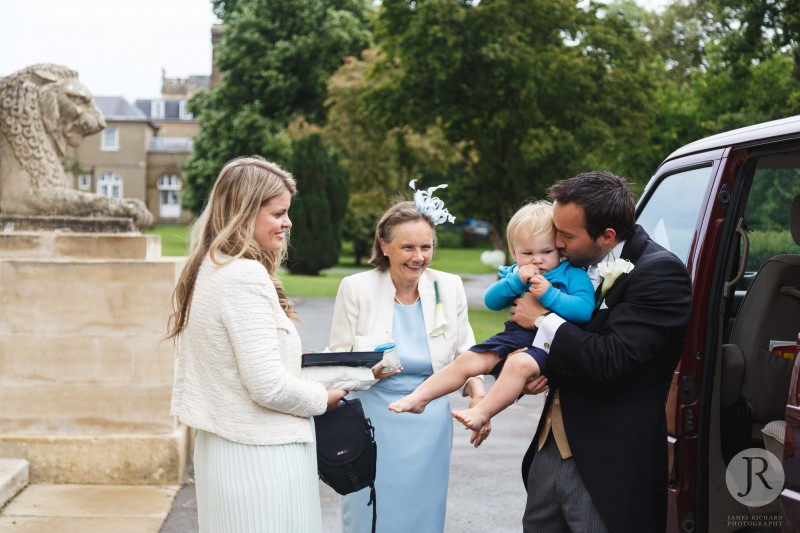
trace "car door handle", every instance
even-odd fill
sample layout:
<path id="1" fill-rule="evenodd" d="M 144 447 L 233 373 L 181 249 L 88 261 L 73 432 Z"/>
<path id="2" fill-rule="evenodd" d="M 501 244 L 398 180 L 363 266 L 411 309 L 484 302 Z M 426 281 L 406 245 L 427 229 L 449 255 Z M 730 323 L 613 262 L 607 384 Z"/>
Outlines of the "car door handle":
<path id="1" fill-rule="evenodd" d="M 743 243 L 742 251 L 739 268 L 735 278 L 725 283 L 724 288 L 724 297 L 726 298 L 730 296 L 732 290 L 742 279 L 745 273 L 747 260 L 749 255 L 749 238 L 746 231 L 743 227 L 744 218 L 740 218 L 737 224 L 736 231 L 742 239 Z"/>

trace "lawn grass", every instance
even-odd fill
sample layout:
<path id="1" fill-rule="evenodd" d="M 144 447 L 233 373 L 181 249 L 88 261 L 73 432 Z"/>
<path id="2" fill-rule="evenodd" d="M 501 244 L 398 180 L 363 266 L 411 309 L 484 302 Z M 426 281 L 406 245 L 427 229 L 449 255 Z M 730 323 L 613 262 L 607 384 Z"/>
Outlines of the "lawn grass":
<path id="1" fill-rule="evenodd" d="M 352 256 L 343 256 L 337 267 L 318 276 L 293 275 L 283 270 L 278 274 L 290 298 L 335 297 L 342 277 L 373 267 L 365 263 L 355 267 Z M 495 270 L 480 262 L 480 253 L 487 247 L 458 249 L 448 248 L 438 248 L 432 266 L 440 270 L 462 274 L 491 273 Z M 143 232 L 162 236 L 162 256 L 186 256 L 188 249 L 188 227 L 184 225 L 159 225 Z M 492 311 L 485 308 L 471 308 L 469 312 L 469 320 L 478 342 L 503 330 L 503 325 L 508 316 L 507 310 L 499 311 Z M 351 248 L 345 244 L 342 249 L 350 253 Z"/>
<path id="2" fill-rule="evenodd" d="M 372 268 L 366 261 L 357 266 L 352 256 L 352 246 L 343 242 L 342 255 L 338 264 L 328 271 L 324 271 L 318 276 L 293 275 L 282 269 L 279 275 L 284 284 L 288 295 L 299 298 L 316 297 L 335 297 L 341 279 L 347 275 Z M 490 247 L 487 242 L 482 247 L 470 248 L 437 248 L 431 267 L 442 271 L 461 274 L 482 274 L 493 273 L 495 269 L 480 262 L 480 254 Z M 185 225 L 157 225 L 143 233 L 160 235 L 161 239 L 163 256 L 184 256 L 188 254 L 189 228 Z"/>
<path id="3" fill-rule="evenodd" d="M 494 311 L 484 308 L 469 308 L 469 321 L 474 333 L 477 342 L 481 342 L 487 338 L 496 334 L 504 330 L 504 324 L 509 315 L 508 310 Z"/>
<path id="4" fill-rule="evenodd" d="M 284 284 L 285 289 L 290 298 L 335 297 L 341 280 L 347 274 L 343 273 L 329 274 L 324 274 L 320 276 L 300 276 L 281 273 L 280 278 Z M 503 330 L 504 324 L 508 317 L 508 310 L 494 311 L 484 308 L 469 308 L 469 321 L 477 341 L 479 342 Z"/>
<path id="5" fill-rule="evenodd" d="M 433 268 L 447 272 L 463 274 L 489 274 L 496 273 L 496 269 L 481 262 L 480 257 L 481 253 L 490 247 L 477 248 L 441 248 L 436 250 L 431 266 Z"/>
<path id="6" fill-rule="evenodd" d="M 493 267 L 483 264 L 480 260 L 480 255 L 484 251 L 492 248 L 488 243 L 481 247 L 469 248 L 437 248 L 435 252 L 431 267 L 446 272 L 464 274 L 489 274 L 497 272 Z M 342 248 L 342 253 L 336 268 L 360 268 L 355 265 L 350 246 L 345 243 Z M 362 259 L 361 269 L 372 268 L 366 263 L 367 259 Z"/>
<path id="7" fill-rule="evenodd" d="M 189 238 L 189 228 L 185 225 L 156 225 L 142 233 L 159 235 L 161 237 L 162 251 L 162 256 L 186 256 L 188 252 Z"/>
<path id="8" fill-rule="evenodd" d="M 350 274 L 346 272 L 324 273 L 318 276 L 293 275 L 282 269 L 278 275 L 284 286 L 286 293 L 290 298 L 330 297 L 332 298 L 336 296 L 341 279 Z M 353 269 L 353 274 L 357 271 Z"/>

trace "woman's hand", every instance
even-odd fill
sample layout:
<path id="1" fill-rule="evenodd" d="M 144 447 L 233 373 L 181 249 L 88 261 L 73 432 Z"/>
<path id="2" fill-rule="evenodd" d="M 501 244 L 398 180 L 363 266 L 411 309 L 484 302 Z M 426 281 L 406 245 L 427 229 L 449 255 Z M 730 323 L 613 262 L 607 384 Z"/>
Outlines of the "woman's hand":
<path id="1" fill-rule="evenodd" d="M 470 397 L 469 409 L 473 409 L 485 396 L 485 389 L 483 380 L 476 377 L 472 377 L 467 380 L 465 391 Z M 470 441 L 477 449 L 488 437 L 491 430 L 491 419 L 482 426 L 480 430 L 471 432 Z"/>
<path id="2" fill-rule="evenodd" d="M 491 422 L 490 420 L 485 423 L 480 430 L 476 431 L 472 431 L 472 434 L 470 438 L 470 442 L 476 448 L 480 446 L 488 437 L 491 430 Z"/>
<path id="3" fill-rule="evenodd" d="M 347 391 L 342 390 L 338 389 L 330 389 L 326 391 L 328 395 L 326 412 L 330 411 L 336 408 L 339 404 L 343 397 L 347 395 Z"/>
<path id="4" fill-rule="evenodd" d="M 401 372 L 404 369 L 401 367 L 392 371 L 386 372 L 381 372 L 385 365 L 385 363 L 381 361 L 371 368 L 372 372 L 375 379 L 380 380 L 388 378 L 393 376 Z"/>
<path id="5" fill-rule="evenodd" d="M 488 438 L 492 428 L 491 425 L 491 418 L 477 431 L 471 431 L 470 442 L 476 448 L 478 447 Z M 477 399 L 473 397 L 470 402 L 469 408 L 472 408 L 478 404 L 482 399 L 482 397 Z"/>

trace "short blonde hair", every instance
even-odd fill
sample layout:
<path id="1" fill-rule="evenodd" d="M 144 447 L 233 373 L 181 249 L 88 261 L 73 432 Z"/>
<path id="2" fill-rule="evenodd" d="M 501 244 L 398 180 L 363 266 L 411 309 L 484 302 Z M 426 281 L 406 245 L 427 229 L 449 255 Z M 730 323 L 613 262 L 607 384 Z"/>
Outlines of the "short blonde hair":
<path id="1" fill-rule="evenodd" d="M 533 236 L 546 232 L 554 231 L 552 216 L 552 203 L 545 200 L 540 200 L 535 202 L 529 203 L 523 206 L 513 215 L 506 228 L 506 237 L 511 255 L 516 257 L 514 246 L 515 239 L 523 232 L 527 235 Z"/>

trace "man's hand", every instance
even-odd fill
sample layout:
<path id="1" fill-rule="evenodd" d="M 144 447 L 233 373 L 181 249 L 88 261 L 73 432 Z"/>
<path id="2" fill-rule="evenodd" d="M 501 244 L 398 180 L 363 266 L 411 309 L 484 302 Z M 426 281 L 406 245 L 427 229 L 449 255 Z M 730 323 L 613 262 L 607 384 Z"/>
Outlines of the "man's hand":
<path id="1" fill-rule="evenodd" d="M 548 381 L 546 377 L 540 375 L 539 377 L 533 378 L 528 381 L 523 389 L 523 394 L 539 394 L 548 390 Z"/>
<path id="2" fill-rule="evenodd" d="M 514 305 L 509 308 L 511 315 L 508 320 L 528 329 L 534 329 L 534 322 L 535 318 L 548 311 L 531 292 L 526 292 L 523 296 L 514 300 Z"/>

